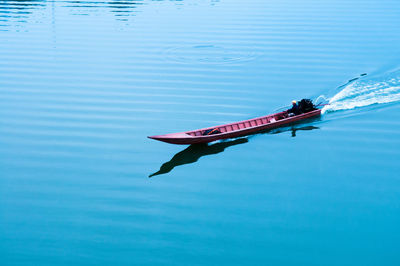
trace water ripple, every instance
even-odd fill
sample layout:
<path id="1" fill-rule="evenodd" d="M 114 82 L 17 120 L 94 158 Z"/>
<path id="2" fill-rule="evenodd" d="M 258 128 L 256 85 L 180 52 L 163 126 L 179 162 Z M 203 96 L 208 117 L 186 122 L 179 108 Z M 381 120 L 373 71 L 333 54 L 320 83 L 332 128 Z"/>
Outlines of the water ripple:
<path id="1" fill-rule="evenodd" d="M 245 50 L 237 50 L 226 48 L 222 46 L 213 45 L 209 44 L 204 44 L 202 45 L 195 45 L 177 46 L 168 48 L 163 51 L 163 55 L 166 60 L 176 62 L 195 65 L 198 64 L 233 64 L 242 63 L 254 60 L 257 58 L 258 54 L 251 50 L 243 51 Z"/>

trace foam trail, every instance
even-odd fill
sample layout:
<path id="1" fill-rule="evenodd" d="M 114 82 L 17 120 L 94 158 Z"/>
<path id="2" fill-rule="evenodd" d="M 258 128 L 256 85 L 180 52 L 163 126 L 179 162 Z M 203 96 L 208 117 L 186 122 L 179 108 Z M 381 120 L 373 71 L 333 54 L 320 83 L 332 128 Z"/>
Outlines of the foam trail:
<path id="1" fill-rule="evenodd" d="M 400 70 L 378 77 L 373 77 L 366 79 L 360 79 L 346 86 L 329 100 L 329 104 L 322 109 L 322 113 L 335 111 L 352 109 L 376 104 L 391 103 L 400 101 Z"/>

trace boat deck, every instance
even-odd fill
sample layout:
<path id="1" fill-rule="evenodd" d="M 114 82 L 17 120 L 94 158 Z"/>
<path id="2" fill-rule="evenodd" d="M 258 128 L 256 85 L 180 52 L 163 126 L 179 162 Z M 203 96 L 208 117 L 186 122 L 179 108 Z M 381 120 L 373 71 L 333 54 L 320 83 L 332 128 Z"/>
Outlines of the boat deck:
<path id="1" fill-rule="evenodd" d="M 185 133 L 193 137 L 204 136 L 206 131 L 210 129 L 217 129 L 220 133 L 224 133 L 241 130 L 244 129 L 249 128 L 266 125 L 270 123 L 273 123 L 288 117 L 289 116 L 285 113 L 280 113 L 272 115 L 261 117 L 243 121 L 238 122 L 210 128 L 196 130 Z"/>

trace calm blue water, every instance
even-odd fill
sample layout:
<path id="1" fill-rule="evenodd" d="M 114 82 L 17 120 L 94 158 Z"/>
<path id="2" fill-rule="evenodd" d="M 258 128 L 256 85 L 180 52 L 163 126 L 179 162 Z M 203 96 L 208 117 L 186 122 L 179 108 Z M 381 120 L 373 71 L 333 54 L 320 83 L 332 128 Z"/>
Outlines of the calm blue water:
<path id="1" fill-rule="evenodd" d="M 399 265 L 400 215 L 400 45 L 400 3 L 396 1 L 309 0 L 267 1 L 184 0 L 180 1 L 2 1 L 0 5 L 0 265 Z M 321 119 L 240 139 L 214 143 L 206 147 L 176 146 L 150 140 L 145 136 L 189 130 L 265 115 L 301 97 L 319 98 L 329 102 Z"/>

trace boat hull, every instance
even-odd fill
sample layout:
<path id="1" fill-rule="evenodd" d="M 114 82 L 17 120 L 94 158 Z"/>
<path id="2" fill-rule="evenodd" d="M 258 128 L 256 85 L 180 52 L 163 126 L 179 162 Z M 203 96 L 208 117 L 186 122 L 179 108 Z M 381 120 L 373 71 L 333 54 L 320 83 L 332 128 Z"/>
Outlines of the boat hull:
<path id="1" fill-rule="evenodd" d="M 283 117 L 286 113 L 284 112 L 248 120 L 207 128 L 191 131 L 167 134 L 163 135 L 149 136 L 149 138 L 172 144 L 176 144 L 187 145 L 213 142 L 217 140 L 235 138 L 245 136 L 272 129 L 303 121 L 304 120 L 317 117 L 321 115 L 321 110 L 317 109 L 310 112 L 290 117 Z M 207 130 L 218 128 L 219 129 L 230 128 L 234 128 L 237 127 L 237 130 L 232 129 L 231 131 L 223 132 L 213 135 L 203 135 L 193 136 L 199 132 L 203 132 Z M 261 121 L 259 125 L 250 126 L 243 128 L 238 128 L 242 125 L 251 125 L 253 121 Z M 273 121 L 274 118 L 280 119 Z M 264 123 L 262 121 L 268 121 Z"/>

